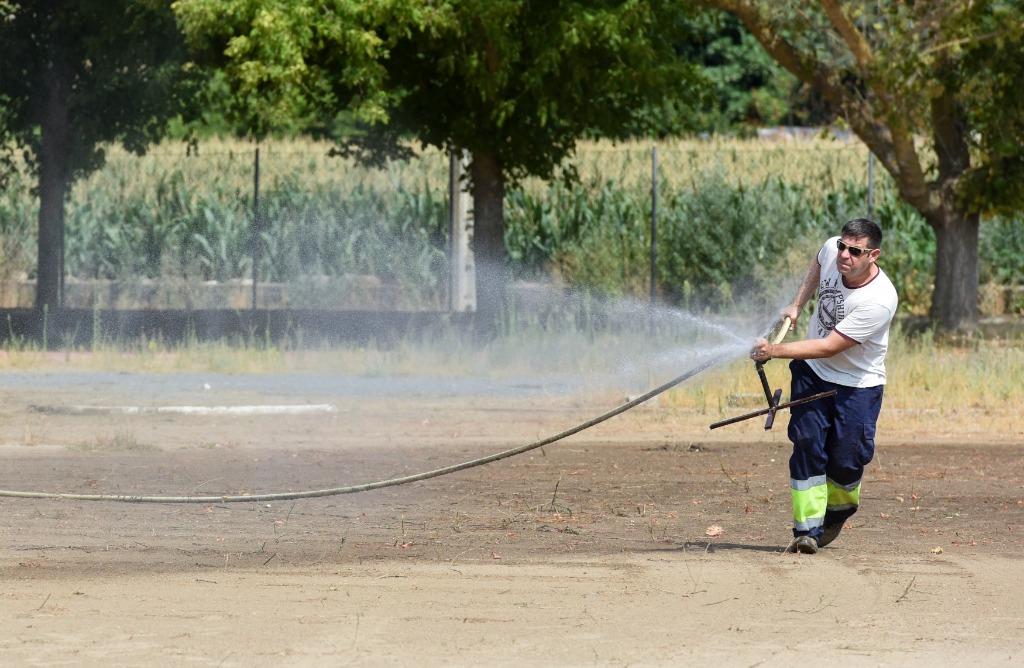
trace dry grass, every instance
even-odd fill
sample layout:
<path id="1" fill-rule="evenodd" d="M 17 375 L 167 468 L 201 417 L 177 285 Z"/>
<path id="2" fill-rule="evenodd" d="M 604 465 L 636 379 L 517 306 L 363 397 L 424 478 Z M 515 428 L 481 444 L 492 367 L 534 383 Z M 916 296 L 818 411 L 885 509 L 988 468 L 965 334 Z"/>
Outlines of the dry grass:
<path id="1" fill-rule="evenodd" d="M 408 339 L 391 346 L 346 345 L 301 349 L 254 343 L 194 342 L 172 345 L 153 340 L 132 345 L 102 345 L 94 351 L 45 352 L 29 345 L 0 351 L 0 370 L 67 371 L 97 370 L 136 373 L 212 372 L 233 374 L 252 373 L 318 372 L 351 375 L 507 376 L 551 373 L 576 374 L 584 378 L 609 367 L 604 358 L 612 347 L 624 345 L 622 340 L 581 335 L 544 336 L 541 332 L 528 331 L 481 348 L 454 337 L 439 342 Z M 885 398 L 886 411 L 931 417 L 1008 413 L 1015 415 L 1024 401 L 1024 347 L 1018 342 L 976 342 L 966 346 L 936 344 L 928 335 L 912 338 L 894 331 L 886 364 L 889 376 Z M 699 379 L 669 392 L 661 401 L 661 406 L 696 412 L 715 418 L 740 413 L 761 405 L 760 385 L 749 361 L 739 360 L 704 374 Z M 774 361 L 766 368 L 771 383 L 788 391 L 788 370 L 783 361 Z M 664 377 L 650 376 L 651 387 L 686 369 L 664 369 Z"/>
<path id="2" fill-rule="evenodd" d="M 734 185 L 752 185 L 775 179 L 811 187 L 815 193 L 826 194 L 848 180 L 864 181 L 868 153 L 863 143 L 822 138 L 772 142 L 750 139 L 678 139 L 658 142 L 660 179 L 669 187 L 689 187 L 709 171 L 718 170 Z M 107 149 L 107 167 L 78 182 L 71 196 L 72 207 L 78 196 L 99 191 L 118 193 L 125 199 L 152 199 L 163 177 L 179 173 L 198 191 L 216 181 L 245 200 L 251 197 L 254 143 L 238 140 L 204 140 L 197 155 L 187 155 L 184 144 L 164 142 L 140 158 L 113 145 Z M 413 184 L 441 190 L 447 189 L 447 157 L 434 148 L 420 148 L 409 162 L 392 162 L 383 170 L 365 168 L 351 160 L 328 156 L 331 143 L 302 139 L 268 141 L 261 145 L 261 185 L 266 190 L 294 185 L 309 189 L 328 185 L 350 189 L 361 188 L 386 191 Z M 583 142 L 570 160 L 584 181 L 612 177 L 621 187 L 650 189 L 651 141 L 617 142 Z M 543 187 L 542 183 L 532 179 L 527 187 Z"/>
<path id="3" fill-rule="evenodd" d="M 143 452 L 157 450 L 156 446 L 141 442 L 133 432 L 119 432 L 110 435 L 98 436 L 91 440 L 66 446 L 71 450 L 85 452 L 122 453 L 129 452 Z"/>
<path id="4" fill-rule="evenodd" d="M 867 156 L 866 147 L 858 141 L 844 142 L 823 138 L 782 142 L 734 139 L 694 140 L 670 140 L 657 143 L 659 178 L 670 189 L 693 187 L 707 172 L 718 170 L 733 185 L 749 186 L 775 180 L 808 186 L 813 193 L 824 196 L 846 181 L 864 181 Z M 652 142 L 633 142 L 615 143 L 602 141 L 582 143 L 573 161 L 585 181 L 597 175 L 613 176 L 621 187 L 650 189 Z"/>
<path id="5" fill-rule="evenodd" d="M 1019 407 L 1024 404 L 1024 345 L 1002 341 L 976 342 L 967 347 L 937 344 L 928 336 L 909 338 L 895 331 L 886 362 L 887 376 L 882 424 L 891 429 L 908 429 L 945 420 L 952 431 L 981 427 L 980 421 L 1001 421 L 1006 430 L 1019 421 Z M 737 361 L 703 377 L 700 383 L 673 390 L 666 399 L 666 405 L 698 411 L 712 417 L 739 414 L 762 407 L 765 402 L 751 362 Z M 785 399 L 788 394 L 789 372 L 784 361 L 773 361 L 765 369 L 772 387 L 783 387 Z"/>

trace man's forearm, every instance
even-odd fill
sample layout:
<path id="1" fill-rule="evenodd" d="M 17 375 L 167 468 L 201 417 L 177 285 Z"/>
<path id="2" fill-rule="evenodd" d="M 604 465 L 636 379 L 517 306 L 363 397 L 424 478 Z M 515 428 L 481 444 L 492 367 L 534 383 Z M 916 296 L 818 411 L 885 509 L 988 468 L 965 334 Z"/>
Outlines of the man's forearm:
<path id="1" fill-rule="evenodd" d="M 803 341 L 793 341 L 789 343 L 769 343 L 767 349 L 769 356 L 789 360 L 818 360 L 833 357 L 835 353 L 840 352 L 842 348 L 827 338 L 821 339 L 807 339 Z"/>
<path id="2" fill-rule="evenodd" d="M 857 345 L 856 341 L 834 330 L 822 339 L 813 339 L 784 343 L 773 344 L 762 338 L 758 339 L 751 353 L 751 358 L 763 362 L 773 358 L 785 358 L 805 360 L 830 357 Z"/>

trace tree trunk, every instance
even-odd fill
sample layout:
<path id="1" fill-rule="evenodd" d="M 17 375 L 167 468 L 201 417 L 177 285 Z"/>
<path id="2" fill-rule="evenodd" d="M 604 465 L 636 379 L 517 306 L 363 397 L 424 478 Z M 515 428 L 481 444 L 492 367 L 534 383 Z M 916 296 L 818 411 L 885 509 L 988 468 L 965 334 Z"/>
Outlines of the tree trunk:
<path id="1" fill-rule="evenodd" d="M 493 330 L 504 311 L 505 296 L 510 277 L 504 240 L 504 207 L 505 181 L 501 163 L 493 153 L 473 152 L 471 167 L 474 229 L 473 234 L 473 250 L 476 272 L 477 321 L 483 331 Z"/>
<path id="2" fill-rule="evenodd" d="M 976 330 L 978 315 L 979 248 L 979 214 L 965 215 L 948 212 L 942 220 L 932 221 L 937 240 L 935 280 L 930 317 L 940 330 L 950 333 L 964 333 Z"/>
<path id="3" fill-rule="evenodd" d="M 36 307 L 41 310 L 45 308 L 51 311 L 62 307 L 64 213 L 68 176 L 68 156 L 70 144 L 70 119 L 68 107 L 70 92 L 69 79 L 66 68 L 58 55 L 47 69 L 44 78 L 46 98 L 42 111 L 39 162 L 39 198 Z"/>

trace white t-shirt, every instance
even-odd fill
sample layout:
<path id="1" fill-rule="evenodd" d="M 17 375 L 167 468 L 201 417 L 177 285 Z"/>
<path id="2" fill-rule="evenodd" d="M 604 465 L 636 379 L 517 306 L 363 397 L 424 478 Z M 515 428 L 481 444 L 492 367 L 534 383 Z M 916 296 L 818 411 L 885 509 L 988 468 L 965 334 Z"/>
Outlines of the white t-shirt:
<path id="1" fill-rule="evenodd" d="M 817 256 L 820 267 L 820 279 L 817 304 L 809 326 L 808 339 L 823 339 L 834 329 L 842 336 L 856 342 L 854 346 L 829 358 L 807 360 L 808 365 L 823 380 L 845 386 L 863 388 L 886 384 L 884 358 L 887 350 L 889 329 L 898 304 L 897 292 L 891 282 L 880 267 L 876 276 L 866 284 L 856 288 L 847 288 L 837 267 L 838 248 L 836 243 L 839 237 L 833 237 L 826 241 Z"/>

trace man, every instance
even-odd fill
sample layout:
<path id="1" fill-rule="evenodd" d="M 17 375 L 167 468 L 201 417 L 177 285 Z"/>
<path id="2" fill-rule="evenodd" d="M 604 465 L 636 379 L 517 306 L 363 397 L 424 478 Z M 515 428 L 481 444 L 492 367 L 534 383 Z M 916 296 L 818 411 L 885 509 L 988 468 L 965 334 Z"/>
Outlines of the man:
<path id="1" fill-rule="evenodd" d="M 758 361 L 789 357 L 792 376 L 791 400 L 834 389 L 837 395 L 792 408 L 788 435 L 794 446 L 790 462 L 794 539 L 787 551 L 812 554 L 837 538 L 846 520 L 858 509 L 864 466 L 873 459 L 875 430 L 886 378 L 884 362 L 890 325 L 898 303 L 895 287 L 876 263 L 881 251 L 882 231 L 873 221 L 858 218 L 845 223 L 840 236 L 826 241 L 811 264 L 793 302 L 781 312 L 795 323 L 802 309 L 817 287 L 818 300 L 806 341 L 774 344 L 758 338 L 750 357 Z"/>

